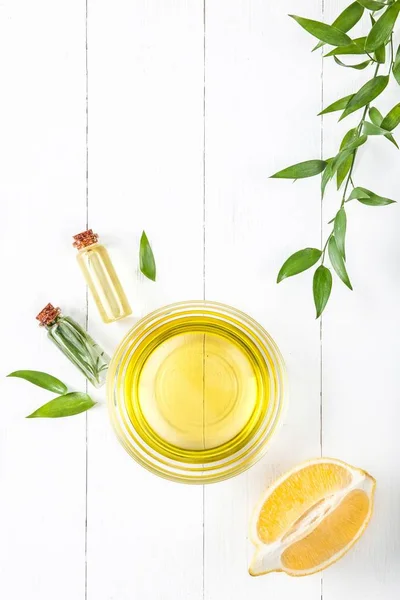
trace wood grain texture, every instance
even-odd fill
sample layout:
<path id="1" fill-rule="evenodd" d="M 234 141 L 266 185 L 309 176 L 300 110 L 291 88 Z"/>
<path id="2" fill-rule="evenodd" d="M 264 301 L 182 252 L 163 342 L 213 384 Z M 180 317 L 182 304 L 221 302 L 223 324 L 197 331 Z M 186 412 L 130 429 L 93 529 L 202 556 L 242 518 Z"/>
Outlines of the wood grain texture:
<path id="1" fill-rule="evenodd" d="M 201 4 L 178 0 L 116 3 L 111 10 L 109 1 L 89 2 L 88 26 L 89 64 L 89 222 L 99 233 L 109 249 L 132 304 L 134 317 L 104 328 L 93 305 L 89 304 L 89 327 L 91 332 L 114 348 L 136 319 L 161 306 L 175 301 L 201 297 L 203 288 L 203 14 Z M 87 591 L 89 600 L 131 599 L 134 595 L 144 600 L 158 598 L 165 600 L 198 600 L 202 598 L 203 508 L 201 487 L 186 487 L 158 479 L 134 463 L 117 441 L 104 411 L 89 416 L 88 497 L 88 568 Z M 139 240 L 144 228 L 155 253 L 158 274 L 156 283 L 146 280 L 139 272 L 138 258 Z"/>
<path id="2" fill-rule="evenodd" d="M 25 420 L 25 416 L 55 395 L 25 382 L 3 378 L 10 371 L 24 368 L 48 371 L 64 380 L 71 389 L 84 389 L 84 379 L 48 340 L 34 317 L 49 300 L 82 322 L 85 318 L 85 286 L 75 266 L 71 236 L 85 224 L 85 87 L 84 6 L 77 0 L 63 4 L 42 0 L 33 3 L 10 0 L 2 2 L 0 8 L 0 76 L 2 84 L 0 123 L 1 270 L 2 274 L 1 312 L 2 316 L 0 454 L 0 597 L 15 600 L 22 598 L 45 600 L 56 597 L 60 600 L 84 600 L 85 478 L 85 416 L 56 420 Z"/>
<path id="3" fill-rule="evenodd" d="M 288 598 L 294 595 L 311 600 L 320 598 L 320 577 L 295 582 L 282 574 L 253 579 L 247 572 L 251 552 L 247 540 L 249 519 L 254 505 L 263 489 L 277 476 L 303 459 L 319 456 L 320 377 L 319 368 L 320 355 L 319 326 L 313 314 L 311 273 L 276 286 L 278 270 L 288 255 L 302 247 L 320 245 L 320 207 L 318 178 L 292 183 L 269 179 L 269 175 L 289 164 L 310 158 L 318 158 L 320 151 L 320 126 L 315 116 L 319 109 L 320 89 L 320 57 L 308 53 L 307 41 L 301 31 L 286 15 L 299 9 L 294 1 L 276 3 L 235 1 L 207 4 L 206 46 L 206 297 L 232 304 L 254 316 L 274 337 L 286 359 L 290 388 L 287 414 L 282 428 L 263 460 L 246 474 L 218 486 L 207 487 L 205 491 L 205 599 L 212 600 L 223 597 Z M 308 0 L 301 9 L 315 19 L 320 17 L 319 7 Z M 304 55 L 301 66 L 294 60 L 293 47 Z M 290 36 L 291 44 L 281 43 Z"/>
<path id="4" fill-rule="evenodd" d="M 202 297 L 231 304 L 255 317 L 276 340 L 286 360 L 290 388 L 285 422 L 264 458 L 250 471 L 232 480 L 205 488 L 184 486 L 157 479 L 134 463 L 118 443 L 107 419 L 104 389 L 93 393 L 100 406 L 85 415 L 57 421 L 25 421 L 23 417 L 52 396 L 21 381 L 0 380 L 2 404 L 0 427 L 0 597 L 9 600 L 132 600 L 292 599 L 317 600 L 395 598 L 400 583 L 397 565 L 400 538 L 398 456 L 399 318 L 398 235 L 400 215 L 397 205 L 381 208 L 349 205 L 347 255 L 353 293 L 336 280 L 322 327 L 314 318 L 311 272 L 276 286 L 276 275 L 287 256 L 302 247 L 320 245 L 322 228 L 319 177 L 293 183 L 268 179 L 271 174 L 291 163 L 333 154 L 344 133 L 359 118 L 355 114 L 338 125 L 334 114 L 318 119 L 320 108 L 360 87 L 368 75 L 340 68 L 310 51 L 314 40 L 286 15 L 291 13 L 332 22 L 348 2 L 341 0 L 283 0 L 274 3 L 263 0 L 149 0 L 145 2 L 93 0 L 64 2 L 4 0 L 0 6 L 0 35 L 2 92 L 0 119 L 0 237 L 4 285 L 1 297 L 3 374 L 19 368 L 45 369 L 65 380 L 72 389 L 84 389 L 85 382 L 38 328 L 33 317 L 50 300 L 81 322 L 110 354 L 137 318 L 167 303 Z M 365 536 L 345 559 L 321 575 L 296 580 L 279 574 L 253 579 L 246 573 L 252 550 L 247 539 L 249 518 L 260 491 L 285 470 L 322 452 L 369 470 L 378 480 L 376 514 Z M 104 327 L 86 290 L 69 241 L 89 223 L 107 246 L 133 307 L 133 317 Z M 386 140 L 373 139 L 360 152 L 363 164 L 354 171 L 359 184 L 396 199 L 398 192 L 398 154 Z M 148 282 L 139 272 L 138 248 L 143 228 L 151 242 L 157 262 L 157 283 Z M 335 213 L 339 197 L 331 186 L 322 209 L 323 236 L 328 232 L 325 224 Z M 398 101 L 398 87 L 393 85 L 378 106 L 385 113 Z"/>
<path id="5" fill-rule="evenodd" d="M 335 277 L 330 305 L 323 320 L 323 451 L 325 455 L 337 457 L 368 470 L 377 480 L 375 514 L 365 535 L 347 557 L 324 573 L 324 600 L 361 598 L 371 600 L 379 597 L 396 598 L 400 584 L 398 566 L 400 550 L 400 514 L 398 509 L 400 496 L 398 423 L 400 416 L 399 397 L 400 375 L 398 367 L 400 320 L 398 305 L 400 294 L 398 231 L 400 227 L 399 205 L 375 208 L 351 202 L 348 206 L 347 264 L 354 291 L 350 291 Z M 385 139 L 371 138 L 360 152 L 354 173 L 354 183 L 389 197 L 399 199 L 398 173 L 399 169 L 399 151 Z M 324 63 L 324 104 L 356 91 L 372 76 L 371 69 L 359 72 L 341 68 L 328 61 Z M 358 123 L 360 116 L 357 112 L 338 124 L 334 115 L 323 119 L 324 154 L 329 157 L 346 131 Z M 385 115 L 399 100 L 399 86 L 394 82 L 374 104 Z M 334 214 L 340 198 L 332 185 L 326 197 L 323 218 L 325 224 Z M 348 3 L 340 2 L 325 3 L 325 18 L 330 23 Z M 369 26 L 367 16 L 355 31 L 362 35 Z"/>

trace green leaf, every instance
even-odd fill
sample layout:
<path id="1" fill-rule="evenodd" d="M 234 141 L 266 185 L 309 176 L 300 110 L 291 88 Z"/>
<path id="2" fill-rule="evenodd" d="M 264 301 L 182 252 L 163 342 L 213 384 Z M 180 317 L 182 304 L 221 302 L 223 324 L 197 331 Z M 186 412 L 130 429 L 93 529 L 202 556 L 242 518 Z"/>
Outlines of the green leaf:
<path id="1" fill-rule="evenodd" d="M 57 418 L 71 416 L 84 412 L 93 407 L 96 403 L 92 400 L 88 394 L 77 392 L 72 392 L 60 396 L 45 404 L 26 417 L 29 418 Z"/>
<path id="2" fill-rule="evenodd" d="M 392 108 L 382 121 L 381 126 L 384 129 L 391 131 L 399 125 L 400 121 L 400 102 Z"/>
<path id="3" fill-rule="evenodd" d="M 381 75 L 373 78 L 363 85 L 360 89 L 349 102 L 340 118 L 340 120 L 359 109 L 368 104 L 383 92 L 387 85 L 390 77 Z"/>
<path id="4" fill-rule="evenodd" d="M 384 135 L 388 133 L 388 131 L 374 124 L 367 121 L 363 123 L 363 132 L 367 135 Z"/>
<path id="5" fill-rule="evenodd" d="M 375 51 L 375 58 L 378 63 L 383 64 L 385 63 L 386 59 L 386 51 L 385 46 L 383 43 L 382 45 L 378 47 Z"/>
<path id="6" fill-rule="evenodd" d="M 341 189 L 340 188 L 342 184 L 349 172 L 352 164 L 353 158 L 353 153 L 350 153 L 339 165 L 336 173 L 337 189 Z M 357 136 L 357 129 L 353 128 L 347 132 L 343 138 L 340 146 L 340 150 L 342 150 L 352 142 Z"/>
<path id="7" fill-rule="evenodd" d="M 56 378 L 44 372 L 32 370 L 21 370 L 10 373 L 7 377 L 15 377 L 23 379 L 33 384 L 45 389 L 56 393 L 63 394 L 67 391 L 67 386 L 63 382 Z"/>
<path id="8" fill-rule="evenodd" d="M 392 134 L 387 130 L 372 123 L 366 122 L 365 122 L 363 126 L 363 132 L 367 135 L 382 135 L 390 141 L 398 148 L 399 148 L 397 143 Z M 383 121 L 382 119 L 382 123 L 383 125 Z"/>
<path id="9" fill-rule="evenodd" d="M 354 150 L 365 143 L 367 139 L 367 135 L 357 136 L 353 141 L 351 141 L 345 146 L 343 148 L 333 160 L 332 164 L 332 168 L 333 172 L 337 172 L 339 168 L 343 166 L 346 161 L 352 154 Z"/>
<path id="10" fill-rule="evenodd" d="M 336 173 L 336 179 L 337 189 L 339 190 L 343 182 L 348 174 L 350 170 L 353 159 L 354 152 L 349 153 L 347 152 L 343 152 L 338 155 L 336 164 L 334 165 Z"/>
<path id="11" fill-rule="evenodd" d="M 392 69 L 393 76 L 394 76 L 398 84 L 400 85 L 400 44 L 397 50 L 395 60 Z"/>
<path id="12" fill-rule="evenodd" d="M 314 275 L 313 282 L 313 291 L 314 301 L 316 309 L 316 318 L 319 318 L 324 310 L 329 299 L 332 287 L 332 276 L 330 271 L 327 267 L 320 265 L 316 270 Z"/>
<path id="13" fill-rule="evenodd" d="M 327 184 L 331 180 L 334 175 L 334 173 L 332 170 L 332 164 L 333 158 L 329 158 L 331 159 L 327 159 L 327 166 L 324 171 L 322 175 L 321 182 L 321 194 L 322 198 L 323 198 Z"/>
<path id="14" fill-rule="evenodd" d="M 382 114 L 380 112 L 377 108 L 373 107 L 372 107 L 370 108 L 369 109 L 369 116 L 373 124 L 379 127 L 381 125 L 383 118 Z"/>
<path id="15" fill-rule="evenodd" d="M 351 44 L 351 38 L 344 33 L 343 31 L 325 23 L 308 19 L 294 15 L 288 15 L 292 18 L 309 33 L 320 40 L 334 46 L 345 46 Z"/>
<path id="16" fill-rule="evenodd" d="M 351 151 L 355 149 L 364 144 L 367 140 L 367 136 L 363 134 L 357 137 L 352 141 L 347 144 L 342 150 Z"/>
<path id="17" fill-rule="evenodd" d="M 334 235 L 332 235 L 329 241 L 328 246 L 328 251 L 330 260 L 333 267 L 339 277 L 348 288 L 352 290 L 353 289 L 350 282 L 346 269 L 343 257 L 341 253 L 339 252 Z"/>
<path id="18" fill-rule="evenodd" d="M 394 77 L 399 85 L 400 85 L 400 61 L 398 62 L 395 61 L 394 65 L 393 63 L 392 72 Z"/>
<path id="19" fill-rule="evenodd" d="M 344 260 L 346 259 L 345 250 L 345 240 L 347 224 L 347 219 L 345 210 L 342 207 L 338 212 L 335 218 L 334 225 L 334 234 L 336 242 L 336 245 Z"/>
<path id="20" fill-rule="evenodd" d="M 355 55 L 366 54 L 364 46 L 365 45 L 366 37 L 361 37 L 353 40 L 349 45 L 336 48 L 333 49 L 328 53 L 324 55 L 325 57 L 341 55 Z"/>
<path id="21" fill-rule="evenodd" d="M 340 150 L 342 150 L 347 147 L 356 139 L 358 132 L 357 128 L 353 128 L 346 132 L 346 133 L 341 142 L 340 146 Z"/>
<path id="22" fill-rule="evenodd" d="M 395 203 L 395 201 L 378 195 L 371 191 L 362 187 L 357 188 L 367 194 L 367 197 L 361 197 L 357 198 L 360 203 L 370 206 L 385 206 L 390 204 Z"/>
<path id="23" fill-rule="evenodd" d="M 361 135 L 356 137 L 354 138 L 356 139 L 350 140 L 343 146 L 343 151 L 347 151 L 348 152 L 354 150 L 365 143 L 367 140 L 367 136 L 365 135 Z"/>
<path id="24" fill-rule="evenodd" d="M 342 11 L 332 24 L 333 27 L 335 27 L 343 32 L 347 32 L 354 27 L 356 23 L 360 20 L 364 12 L 364 8 L 357 2 L 353 2 L 352 4 Z M 319 48 L 325 44 L 323 42 L 319 42 L 313 51 Z"/>
<path id="25" fill-rule="evenodd" d="M 367 199 L 368 198 L 362 198 L 358 199 L 359 202 L 365 205 L 370 206 L 385 206 L 397 202 L 395 201 L 386 199 L 382 199 L 378 197 L 374 196 Z"/>
<path id="26" fill-rule="evenodd" d="M 355 187 L 352 191 L 348 199 L 349 200 L 363 198 L 369 198 L 369 194 L 363 189 L 365 188 Z"/>
<path id="27" fill-rule="evenodd" d="M 373 0 L 357 0 L 360 5 L 368 9 L 369 10 L 376 11 L 380 10 L 385 7 L 385 3 Z"/>
<path id="28" fill-rule="evenodd" d="M 318 116 L 325 114 L 326 114 L 340 110 L 345 109 L 348 103 L 353 96 L 353 94 L 344 97 L 334 102 L 319 113 Z"/>
<path id="29" fill-rule="evenodd" d="M 309 160 L 288 167 L 278 172 L 271 176 L 271 178 L 277 178 L 298 179 L 311 177 L 320 174 L 325 168 L 327 164 L 326 161 L 318 160 Z"/>
<path id="30" fill-rule="evenodd" d="M 341 177 L 337 181 L 337 190 L 343 181 L 339 181 L 342 179 L 342 172 L 346 171 L 346 169 L 348 174 L 347 165 L 350 158 L 350 161 L 354 152 L 342 151 L 337 154 L 332 163 L 332 170 L 335 175 L 340 169 L 341 173 Z"/>
<path id="31" fill-rule="evenodd" d="M 386 43 L 392 31 L 400 10 L 400 2 L 396 2 L 386 10 L 379 18 L 373 26 L 367 38 L 365 45 L 365 50 L 368 52 L 373 52 L 380 46 Z"/>
<path id="32" fill-rule="evenodd" d="M 362 6 L 358 2 L 354 2 L 343 10 L 340 14 L 331 25 L 344 32 L 347 32 L 353 28 L 361 18 L 364 11 Z"/>
<path id="33" fill-rule="evenodd" d="M 312 267 L 320 258 L 322 253 L 321 250 L 314 248 L 305 248 L 295 253 L 288 258 L 280 269 L 277 280 L 278 283 L 287 278 L 298 274 Z"/>
<path id="34" fill-rule="evenodd" d="M 356 64 L 351 65 L 343 63 L 340 59 L 337 58 L 337 56 L 334 56 L 335 63 L 343 67 L 350 68 L 358 70 L 362 70 L 369 66 L 371 62 L 371 60 L 367 60 L 363 62 Z"/>
<path id="35" fill-rule="evenodd" d="M 350 171 L 353 159 L 353 153 L 352 153 L 345 158 L 344 158 L 343 162 L 340 163 L 337 169 L 336 176 L 337 191 L 338 190 L 339 190 L 345 179 Z"/>
<path id="36" fill-rule="evenodd" d="M 140 270 L 149 280 L 156 281 L 156 266 L 154 257 L 153 252 L 145 232 L 143 230 L 140 242 L 140 252 L 139 256 L 140 260 Z"/>
<path id="37" fill-rule="evenodd" d="M 396 141 L 394 137 L 391 133 L 389 133 L 384 136 L 384 137 L 390 141 L 395 145 L 398 150 L 399 148 L 399 146 Z"/>

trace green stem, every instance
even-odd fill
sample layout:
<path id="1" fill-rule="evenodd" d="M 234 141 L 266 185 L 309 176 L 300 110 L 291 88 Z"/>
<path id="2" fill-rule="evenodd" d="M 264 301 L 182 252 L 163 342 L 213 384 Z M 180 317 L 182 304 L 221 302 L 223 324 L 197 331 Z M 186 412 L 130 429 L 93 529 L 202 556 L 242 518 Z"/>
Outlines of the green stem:
<path id="1" fill-rule="evenodd" d="M 356 148 L 354 152 L 351 165 L 346 181 L 345 185 L 341 204 L 341 208 L 343 207 L 349 183 L 352 181 L 352 176 L 358 149 Z M 356 138 L 360 137 L 365 120 L 370 106 L 369 102 L 365 107 L 363 112 L 362 117 L 357 127 L 357 131 Z M 378 62 L 375 70 L 373 78 L 377 77 L 380 65 Z M 354 184 L 352 183 L 352 184 L 354 188 Z"/>
<path id="2" fill-rule="evenodd" d="M 352 161 L 349 172 L 347 176 L 345 184 L 342 198 L 339 211 L 343 207 L 346 201 L 347 190 L 350 183 L 354 188 L 354 183 L 352 177 L 353 172 L 358 149 L 356 148 L 353 153 Z M 370 106 L 369 102 L 365 107 L 363 111 L 361 119 L 357 127 L 356 139 L 360 137 L 365 120 Z M 324 264 L 325 256 L 327 247 L 330 240 L 334 232 L 334 223 L 332 229 L 329 235 L 322 250 L 321 259 L 321 264 Z M 378 63 L 375 69 L 373 78 L 377 77 L 378 72 L 379 70 L 380 64 Z"/>
<path id="3" fill-rule="evenodd" d="M 393 32 L 390 37 L 389 48 L 390 46 L 390 55 L 389 70 L 388 74 L 389 76 L 393 68 L 394 62 L 394 56 L 393 37 Z"/>
<path id="4" fill-rule="evenodd" d="M 321 258 L 321 264 L 323 265 L 324 263 L 326 250 L 328 245 L 329 241 L 331 238 L 333 234 L 334 229 L 333 228 L 327 239 L 323 248 Z"/>
<path id="5" fill-rule="evenodd" d="M 345 202 L 347 191 L 350 181 L 352 181 L 352 176 L 353 172 L 358 149 L 356 148 L 354 151 L 353 155 L 350 169 L 346 180 L 341 203 L 340 208 L 342 208 Z M 364 109 L 362 117 L 359 124 L 357 128 L 357 132 L 356 139 L 360 137 L 365 120 L 369 108 L 369 104 L 367 104 Z M 378 70 L 379 64 L 376 69 L 374 77 L 376 77 Z M 353 185 L 354 188 L 354 184 Z"/>

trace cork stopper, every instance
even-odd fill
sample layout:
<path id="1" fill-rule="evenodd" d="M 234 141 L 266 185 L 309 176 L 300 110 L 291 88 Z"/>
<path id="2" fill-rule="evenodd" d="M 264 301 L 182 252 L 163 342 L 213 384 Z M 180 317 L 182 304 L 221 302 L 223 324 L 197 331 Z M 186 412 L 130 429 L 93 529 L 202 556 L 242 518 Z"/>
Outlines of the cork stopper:
<path id="1" fill-rule="evenodd" d="M 74 241 L 73 246 L 79 250 L 86 247 L 94 244 L 98 242 L 98 234 L 93 233 L 92 229 L 90 229 L 73 236 Z"/>
<path id="2" fill-rule="evenodd" d="M 39 321 L 41 326 L 46 326 L 50 325 L 54 322 L 61 312 L 60 308 L 56 308 L 51 304 L 49 302 L 35 318 Z"/>

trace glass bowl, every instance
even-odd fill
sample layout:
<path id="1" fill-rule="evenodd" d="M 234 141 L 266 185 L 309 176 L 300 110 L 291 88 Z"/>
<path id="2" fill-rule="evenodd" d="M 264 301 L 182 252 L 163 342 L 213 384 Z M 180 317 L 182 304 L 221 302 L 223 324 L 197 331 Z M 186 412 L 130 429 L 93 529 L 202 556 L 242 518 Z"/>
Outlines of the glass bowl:
<path id="1" fill-rule="evenodd" d="M 138 321 L 121 342 L 113 357 L 108 371 L 107 388 L 109 414 L 117 436 L 128 453 L 140 464 L 157 475 L 179 482 L 192 483 L 209 483 L 223 480 L 243 472 L 263 455 L 280 420 L 283 404 L 285 371 L 282 357 L 274 341 L 260 325 L 247 315 L 229 306 L 207 301 L 192 301 L 165 306 Z"/>

